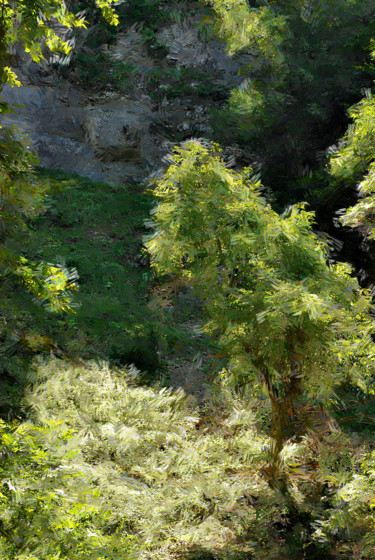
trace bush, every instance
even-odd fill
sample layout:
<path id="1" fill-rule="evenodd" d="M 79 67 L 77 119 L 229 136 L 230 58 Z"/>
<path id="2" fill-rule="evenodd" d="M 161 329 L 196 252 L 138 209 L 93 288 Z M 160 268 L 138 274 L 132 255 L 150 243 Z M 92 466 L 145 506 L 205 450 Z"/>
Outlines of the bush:
<path id="1" fill-rule="evenodd" d="M 221 414 L 212 422 L 208 419 L 200 428 L 199 419 L 182 392 L 139 387 L 135 384 L 136 372 L 133 368 L 116 372 L 103 365 L 76 366 L 56 360 L 39 363 L 30 378 L 31 388 L 25 402 L 31 414 L 31 421 L 21 425 L 13 432 L 3 428 L 3 443 L 6 460 L 2 463 L 3 503 L 1 518 L 4 528 L 3 549 L 11 560 L 19 542 L 19 551 L 44 560 L 60 553 L 62 558 L 112 558 L 132 558 L 134 547 L 138 542 L 137 558 L 163 560 L 177 557 L 176 553 L 198 546 L 219 554 L 231 545 L 240 548 L 240 542 L 246 531 L 260 536 L 277 511 L 268 487 L 255 474 L 262 461 L 262 447 L 266 440 L 256 435 L 252 416 L 238 399 L 221 397 Z M 253 506 L 245 505 L 246 500 L 266 500 L 268 506 L 259 514 Z M 116 555 L 120 543 L 128 546 L 128 556 Z"/>
<path id="2" fill-rule="evenodd" d="M 250 386 L 241 397 L 233 393 L 224 370 L 200 414 L 181 391 L 141 387 L 137 384 L 138 374 L 134 367 L 116 371 L 94 363 L 80 366 L 54 359 L 48 361 L 38 360 L 29 376 L 30 388 L 24 402 L 29 414 L 29 421 L 12 427 L 0 424 L 2 460 L 0 471 L 0 552 L 3 560 L 110 560 L 177 560 L 182 558 L 278 560 L 282 558 L 294 558 L 303 551 L 305 559 L 353 558 L 353 550 L 361 550 L 362 560 L 374 560 L 374 454 L 369 454 L 355 436 L 346 437 L 335 429 L 323 442 L 310 434 L 286 445 L 283 451 L 283 461 L 292 485 L 295 506 L 291 509 L 282 496 L 270 488 L 266 481 L 265 457 L 269 448 L 269 437 L 260 430 L 252 410 L 268 413 L 261 401 L 253 401 Z"/>

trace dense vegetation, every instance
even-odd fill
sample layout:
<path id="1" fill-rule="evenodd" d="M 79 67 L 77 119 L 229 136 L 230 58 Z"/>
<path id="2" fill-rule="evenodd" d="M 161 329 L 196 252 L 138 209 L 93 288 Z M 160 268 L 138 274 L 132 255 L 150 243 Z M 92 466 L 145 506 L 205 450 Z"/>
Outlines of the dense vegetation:
<path id="1" fill-rule="evenodd" d="M 37 61 L 43 56 L 42 39 L 52 51 L 69 52 L 70 47 L 49 28 L 51 18 L 76 29 L 80 47 L 61 70 L 62 77 L 77 76 L 83 88 L 130 91 L 135 68 L 127 61 L 111 62 L 101 46 L 116 41 L 116 33 L 136 24 L 154 61 L 162 60 L 169 50 L 156 36 L 162 27 L 202 10 L 202 29 L 224 41 L 231 56 L 246 54 L 242 85 L 229 93 L 203 70 L 195 76 L 194 93 L 208 99 L 227 99 L 220 109 L 212 105 L 213 138 L 176 147 L 162 176 L 152 184 L 112 185 L 37 167 L 37 159 L 11 130 L 1 129 L 0 148 L 1 201 L 0 306 L 1 393 L 0 398 L 0 557 L 5 560 L 120 560 L 375 559 L 375 453 L 373 449 L 375 357 L 371 278 L 362 286 L 359 268 L 365 267 L 351 251 L 342 254 L 324 229 L 328 221 L 358 252 L 360 242 L 372 259 L 375 234 L 375 108 L 372 93 L 375 2 L 355 0 L 234 0 L 211 0 L 201 7 L 189 0 L 69 1 L 66 8 L 57 0 L 4 0 L 0 14 L 0 82 L 17 83 L 10 66 L 9 45 L 18 39 Z M 156 68 L 147 77 L 147 89 L 154 103 L 191 93 L 192 69 Z M 197 357 L 207 396 L 199 401 L 174 387 L 173 364 L 193 364 Z M 231 168 L 215 140 L 239 149 L 245 167 Z"/>
<path id="2" fill-rule="evenodd" d="M 249 161 L 262 163 L 264 183 L 272 188 L 282 204 L 307 200 L 316 207 L 330 185 L 324 166 L 324 152 L 337 142 L 347 126 L 347 107 L 359 100 L 362 89 L 371 87 L 375 72 L 370 61 L 370 43 L 374 36 L 374 6 L 372 2 L 350 1 L 317 1 L 305 3 L 298 0 L 252 1 L 230 1 L 212 0 L 218 18 L 219 31 L 228 42 L 228 51 L 233 54 L 250 49 L 255 59 L 242 70 L 244 80 L 240 88 L 232 92 L 227 106 L 217 121 L 220 140 L 227 138 L 246 144 L 251 155 Z"/>

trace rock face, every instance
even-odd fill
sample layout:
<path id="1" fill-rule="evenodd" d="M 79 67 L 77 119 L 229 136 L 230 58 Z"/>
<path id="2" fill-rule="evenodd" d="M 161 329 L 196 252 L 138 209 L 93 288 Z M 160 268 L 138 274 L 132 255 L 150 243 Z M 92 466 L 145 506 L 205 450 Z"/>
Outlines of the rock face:
<path id="1" fill-rule="evenodd" d="M 4 126 L 13 125 L 16 131 L 22 135 L 25 135 L 31 148 L 37 151 L 41 164 L 46 167 L 60 169 L 77 173 L 98 181 L 106 179 L 99 162 L 96 161 L 94 151 L 85 139 L 83 127 L 83 114 L 85 103 L 79 91 L 67 85 L 51 86 L 39 86 L 28 84 L 18 88 L 11 88 L 6 85 L 3 90 L 3 98 L 15 108 L 16 113 L 5 115 L 1 121 Z"/>
<path id="2" fill-rule="evenodd" d="M 169 53 L 166 57 L 166 61 L 179 67 L 189 67 L 203 69 L 210 73 L 217 85 L 223 85 L 226 87 L 234 87 L 242 81 L 237 74 L 246 61 L 246 57 L 234 59 L 226 55 L 224 45 L 216 40 L 209 40 L 205 34 L 201 24 L 202 16 L 198 15 L 183 22 L 174 24 L 162 30 L 158 35 L 158 39 L 168 45 L 169 49 Z"/>
<path id="3" fill-rule="evenodd" d="M 122 98 L 107 99 L 91 103 L 85 107 L 84 112 L 83 126 L 87 142 L 93 147 L 96 158 L 105 163 L 114 163 L 118 166 L 123 166 L 123 174 L 132 176 L 137 180 L 141 179 L 147 170 L 152 168 L 153 164 L 151 157 L 153 150 L 153 143 L 149 131 L 150 125 L 154 118 L 152 111 L 147 99 L 137 102 Z"/>
<path id="4" fill-rule="evenodd" d="M 37 151 L 41 164 L 46 167 L 60 169 L 76 173 L 98 181 L 106 181 L 110 183 L 119 183 L 143 180 L 153 168 L 152 154 L 155 150 L 149 128 L 153 120 L 153 114 L 148 101 L 131 102 L 125 98 L 110 95 L 90 98 L 68 83 L 54 86 L 38 86 L 30 84 L 17 88 L 6 86 L 3 91 L 3 99 L 12 105 L 16 112 L 4 116 L 2 122 L 4 126 L 13 125 L 17 132 L 27 137 L 30 147 Z"/>
<path id="5" fill-rule="evenodd" d="M 233 60 L 225 55 L 223 45 L 216 41 L 209 41 L 199 36 L 199 16 L 183 23 L 175 23 L 159 32 L 157 39 L 165 45 L 169 54 L 159 59 L 152 57 L 140 32 L 134 26 L 119 34 L 116 45 L 102 49 L 114 63 L 121 61 L 131 64 L 134 69 L 130 88 L 126 95 L 113 91 L 94 93 L 85 91 L 76 84 L 60 79 L 53 65 L 45 63 L 41 66 L 34 63 L 23 53 L 15 52 L 15 69 L 22 81 L 22 87 L 13 89 L 6 85 L 3 91 L 3 98 L 15 108 L 16 113 L 3 116 L 2 122 L 4 126 L 13 125 L 17 132 L 28 137 L 29 145 L 39 154 L 41 166 L 74 172 L 95 180 L 118 184 L 144 181 L 160 167 L 163 156 L 170 152 L 174 144 L 192 137 L 209 137 L 211 130 L 208 108 L 212 106 L 213 100 L 195 93 L 195 83 L 193 78 L 186 93 L 155 100 L 150 97 L 150 77 L 156 68 L 167 75 L 171 67 L 176 72 L 186 68 L 195 69 L 199 72 L 206 71 L 214 87 L 233 87 L 241 82 L 238 72 L 244 60 Z"/>

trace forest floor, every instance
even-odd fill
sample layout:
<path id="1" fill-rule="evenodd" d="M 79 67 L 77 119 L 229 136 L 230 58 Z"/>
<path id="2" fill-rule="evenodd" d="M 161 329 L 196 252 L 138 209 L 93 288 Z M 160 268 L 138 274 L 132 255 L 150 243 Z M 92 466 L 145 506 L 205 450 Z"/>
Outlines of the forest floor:
<path id="1" fill-rule="evenodd" d="M 111 366 L 120 367 L 131 364 L 142 372 L 146 381 L 176 388 L 181 387 L 199 403 L 204 401 L 216 352 L 201 329 L 199 302 L 189 291 L 182 289 L 167 305 L 160 300 L 146 256 L 142 252 L 143 237 L 149 232 L 145 226 L 152 204 L 151 198 L 141 186 L 116 187 L 63 172 L 40 170 L 41 176 L 51 178 L 55 183 L 47 204 L 47 212 L 30 223 L 32 235 L 22 236 L 16 241 L 27 258 L 40 262 L 61 263 L 78 271 L 78 290 L 74 295 L 73 312 L 63 316 L 46 313 L 29 298 L 18 313 L 14 313 L 15 301 L 26 296 L 13 283 L 8 283 L 2 315 L 3 378 L 5 382 L 0 405 L 4 408 L 16 402 L 12 378 L 17 379 L 16 387 L 22 387 L 23 371 L 35 354 L 53 354 L 80 362 L 93 359 L 108 361 Z"/>

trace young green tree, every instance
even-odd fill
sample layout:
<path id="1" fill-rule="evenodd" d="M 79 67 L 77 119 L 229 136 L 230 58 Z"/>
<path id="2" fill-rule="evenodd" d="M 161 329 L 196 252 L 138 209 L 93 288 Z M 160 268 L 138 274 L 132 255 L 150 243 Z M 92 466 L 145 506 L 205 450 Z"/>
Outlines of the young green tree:
<path id="1" fill-rule="evenodd" d="M 371 337 L 373 328 L 368 311 L 370 304 L 369 296 L 361 290 L 348 265 L 328 262 L 328 245 L 311 230 L 315 215 L 304 210 L 301 204 L 290 208 L 285 214 L 279 216 L 261 196 L 261 184 L 248 170 L 238 173 L 227 169 L 216 148 L 207 148 L 198 143 L 188 143 L 183 149 L 177 149 L 169 168 L 156 186 L 155 195 L 160 201 L 153 215 L 154 232 L 146 242 L 154 270 L 160 275 L 177 275 L 194 287 L 204 303 L 207 316 L 206 329 L 216 337 L 229 359 L 229 368 L 234 376 L 266 390 L 272 410 L 270 477 L 273 484 L 286 492 L 286 485 L 281 474 L 280 455 L 285 441 L 288 419 L 300 397 L 308 395 L 324 403 L 330 399 L 335 387 L 349 380 L 360 383 L 375 368 Z"/>
<path id="2" fill-rule="evenodd" d="M 321 171 L 322 152 L 340 137 L 346 126 L 346 108 L 360 99 L 362 88 L 370 87 L 374 75 L 370 65 L 369 45 L 374 33 L 375 2 L 358 0 L 269 0 L 206 0 L 213 6 L 221 36 L 226 40 L 229 54 L 249 51 L 252 55 L 249 64 L 241 70 L 244 80 L 241 86 L 232 92 L 228 105 L 218 121 L 218 134 L 228 140 L 238 140 L 248 147 L 252 159 L 261 163 L 263 180 L 276 191 L 284 204 L 306 198 L 306 191 L 319 189 L 329 181 Z M 308 177 L 318 171 L 319 187 L 316 176 L 312 182 Z"/>

